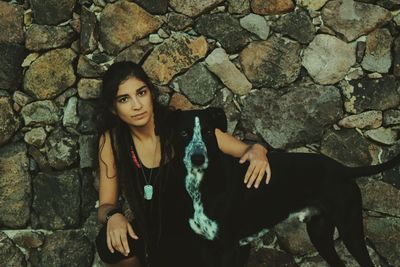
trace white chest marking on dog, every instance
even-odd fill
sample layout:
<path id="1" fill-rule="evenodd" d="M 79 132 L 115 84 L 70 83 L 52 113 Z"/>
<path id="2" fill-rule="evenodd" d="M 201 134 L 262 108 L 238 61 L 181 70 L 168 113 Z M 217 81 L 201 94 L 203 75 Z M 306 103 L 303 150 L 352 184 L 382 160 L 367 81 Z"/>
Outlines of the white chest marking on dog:
<path id="1" fill-rule="evenodd" d="M 288 216 L 288 220 L 291 220 L 297 218 L 299 221 L 304 223 L 310 220 L 311 218 L 312 217 L 319 214 L 320 212 L 317 208 L 313 207 L 309 206 L 311 207 L 306 207 L 303 209 L 297 212 L 292 213 Z"/>
<path id="2" fill-rule="evenodd" d="M 185 178 L 185 187 L 193 202 L 194 212 L 194 217 L 189 219 L 189 223 L 194 232 L 203 236 L 209 240 L 215 239 L 218 231 L 218 226 L 216 222 L 207 217 L 204 211 L 203 205 L 201 201 L 201 194 L 199 190 L 200 184 L 204 174 L 204 170 L 208 168 L 208 163 L 207 150 L 205 144 L 202 139 L 199 119 L 196 115 L 195 120 L 195 124 L 193 132 L 193 136 L 191 142 L 186 146 L 184 159 L 183 160 L 187 171 L 187 175 Z M 191 160 L 191 156 L 195 154 L 202 154 L 204 157 L 204 163 L 199 166 L 194 166 Z"/>

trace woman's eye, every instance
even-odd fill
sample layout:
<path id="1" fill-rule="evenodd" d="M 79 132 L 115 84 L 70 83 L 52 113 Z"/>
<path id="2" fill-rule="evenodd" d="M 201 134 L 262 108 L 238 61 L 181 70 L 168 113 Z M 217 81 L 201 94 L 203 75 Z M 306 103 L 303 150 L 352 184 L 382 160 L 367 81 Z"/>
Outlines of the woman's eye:
<path id="1" fill-rule="evenodd" d="M 139 96 L 143 96 L 146 95 L 147 91 L 145 90 L 143 90 L 139 92 L 138 93 Z"/>
<path id="2" fill-rule="evenodd" d="M 123 98 L 119 98 L 118 101 L 119 103 L 123 103 L 127 102 L 128 98 L 126 97 L 121 97 Z"/>

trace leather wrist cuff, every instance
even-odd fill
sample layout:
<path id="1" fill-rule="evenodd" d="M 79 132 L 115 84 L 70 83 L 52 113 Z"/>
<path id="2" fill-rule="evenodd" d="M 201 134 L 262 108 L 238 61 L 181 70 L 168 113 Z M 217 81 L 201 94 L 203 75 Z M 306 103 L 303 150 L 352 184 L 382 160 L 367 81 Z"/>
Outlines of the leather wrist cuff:
<path id="1" fill-rule="evenodd" d="M 117 207 L 110 209 L 107 213 L 105 217 L 105 222 L 106 224 L 111 217 L 113 215 L 117 213 L 119 213 L 123 214 L 123 212 L 121 208 Z"/>

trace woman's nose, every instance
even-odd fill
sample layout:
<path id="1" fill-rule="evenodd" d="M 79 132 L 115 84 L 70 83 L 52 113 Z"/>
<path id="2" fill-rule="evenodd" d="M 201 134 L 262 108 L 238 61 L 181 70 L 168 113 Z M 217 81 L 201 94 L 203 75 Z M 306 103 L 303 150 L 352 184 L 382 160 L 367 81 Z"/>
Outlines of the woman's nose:
<path id="1" fill-rule="evenodd" d="M 140 103 L 139 99 L 135 98 L 133 98 L 131 102 L 131 108 L 134 109 L 140 109 L 142 106 L 141 101 Z"/>

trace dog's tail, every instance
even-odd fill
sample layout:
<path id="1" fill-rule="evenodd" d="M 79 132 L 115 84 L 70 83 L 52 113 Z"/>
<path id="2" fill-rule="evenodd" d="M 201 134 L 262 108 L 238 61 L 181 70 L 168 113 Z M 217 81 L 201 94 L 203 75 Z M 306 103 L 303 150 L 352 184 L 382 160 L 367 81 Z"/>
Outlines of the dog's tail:
<path id="1" fill-rule="evenodd" d="M 353 177 L 367 176 L 379 173 L 392 168 L 400 164 L 400 154 L 399 154 L 392 159 L 384 163 L 376 165 L 364 167 L 348 167 L 349 172 L 350 172 Z"/>

